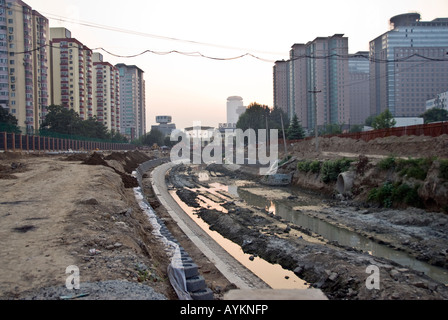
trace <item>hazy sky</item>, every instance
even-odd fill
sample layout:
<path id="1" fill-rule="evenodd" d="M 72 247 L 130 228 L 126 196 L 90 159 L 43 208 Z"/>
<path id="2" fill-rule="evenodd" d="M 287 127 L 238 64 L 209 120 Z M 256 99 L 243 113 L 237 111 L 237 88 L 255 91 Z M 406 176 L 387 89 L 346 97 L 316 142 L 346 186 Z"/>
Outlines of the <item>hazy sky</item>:
<path id="1" fill-rule="evenodd" d="M 165 52 L 174 50 L 184 52 L 199 52 L 204 55 L 217 58 L 227 58 L 239 56 L 248 52 L 263 59 L 274 61 L 288 58 L 290 48 L 295 43 L 305 43 L 319 37 L 342 33 L 349 38 L 349 53 L 368 50 L 369 41 L 389 30 L 389 19 L 394 15 L 411 12 L 419 12 L 425 21 L 440 17 L 448 17 L 448 0 L 346 0 L 338 1 L 330 0 L 310 1 L 288 0 L 228 0 L 224 1 L 194 0 L 24 0 L 29 5 L 50 19 L 50 27 L 65 27 L 72 31 L 72 36 L 92 49 L 101 47 L 117 55 L 134 55 L 147 50 Z M 171 115 L 178 128 L 192 126 L 193 122 L 200 121 L 205 125 L 215 126 L 226 121 L 226 101 L 229 96 L 241 96 L 246 106 L 255 101 L 273 107 L 273 62 L 262 61 L 251 57 L 228 61 L 222 61 L 176 54 L 158 55 L 149 53 L 133 58 L 118 58 L 99 50 L 104 54 L 104 60 L 113 64 L 120 63 L 136 65 L 145 71 L 146 89 L 147 127 L 155 123 L 155 115 Z"/>

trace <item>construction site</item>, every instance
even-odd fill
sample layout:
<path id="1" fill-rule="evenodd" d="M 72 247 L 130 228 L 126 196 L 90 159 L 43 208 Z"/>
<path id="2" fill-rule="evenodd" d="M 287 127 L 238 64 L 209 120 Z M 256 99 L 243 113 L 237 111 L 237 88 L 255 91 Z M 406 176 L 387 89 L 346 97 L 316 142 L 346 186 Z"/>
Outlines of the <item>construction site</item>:
<path id="1" fill-rule="evenodd" d="M 196 165 L 173 163 L 158 150 L 139 151 L 37 152 L 16 150 L 0 153 L 0 183 L 1 189 L 0 238 L 3 245 L 0 250 L 0 298 L 4 300 L 55 300 L 68 299 L 91 300 L 218 300 L 244 299 L 335 300 L 448 300 L 448 202 L 448 182 L 444 174 L 445 161 L 448 157 L 448 136 L 444 134 L 434 137 L 422 135 L 392 136 L 368 140 L 338 137 L 320 138 L 318 151 L 313 139 L 289 142 L 286 150 L 281 150 L 279 173 L 292 175 L 290 186 L 267 186 L 251 166 L 210 164 Z M 348 187 L 336 177 L 326 180 L 323 168 L 339 160 L 347 160 L 348 166 L 341 173 L 352 172 Z M 406 166 L 411 159 L 430 159 L 417 163 L 425 169 L 424 176 L 415 176 Z M 404 194 L 404 185 L 412 189 L 418 202 Z M 386 185 L 400 190 L 388 193 L 382 189 Z M 68 267 L 75 267 L 76 273 L 70 273 Z M 79 283 L 78 289 L 68 288 Z M 314 171 L 312 163 L 321 169 Z"/>

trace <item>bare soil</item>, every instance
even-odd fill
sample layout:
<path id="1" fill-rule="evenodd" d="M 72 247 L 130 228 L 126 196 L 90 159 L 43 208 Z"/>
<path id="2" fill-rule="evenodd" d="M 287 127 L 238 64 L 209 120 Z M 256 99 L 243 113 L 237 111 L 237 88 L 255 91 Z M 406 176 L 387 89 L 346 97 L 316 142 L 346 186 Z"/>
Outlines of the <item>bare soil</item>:
<path id="1" fill-rule="evenodd" d="M 61 293 L 53 293 L 55 287 L 64 288 L 67 277 L 66 268 L 73 265 L 79 267 L 81 288 L 92 288 L 87 283 L 105 284 L 116 280 L 125 281 L 123 287 L 137 285 L 134 289 L 148 288 L 170 300 L 177 300 L 167 276 L 168 258 L 163 246 L 152 234 L 152 227 L 138 205 L 133 190 L 138 184 L 130 174 L 140 163 L 152 159 L 153 155 L 140 152 L 131 153 L 52 155 L 33 155 L 14 153 L 0 153 L 0 188 L 1 192 L 0 209 L 0 299 L 59 299 Z M 167 218 L 168 225 L 200 267 L 200 271 L 215 290 L 218 299 L 229 283 L 200 252 L 185 239 Z M 126 299 L 122 291 L 113 289 L 110 285 L 103 285 L 101 292 L 91 291 L 91 295 L 78 299 Z M 164 209 L 154 202 L 149 183 L 146 190 L 156 211 L 164 215 Z"/>

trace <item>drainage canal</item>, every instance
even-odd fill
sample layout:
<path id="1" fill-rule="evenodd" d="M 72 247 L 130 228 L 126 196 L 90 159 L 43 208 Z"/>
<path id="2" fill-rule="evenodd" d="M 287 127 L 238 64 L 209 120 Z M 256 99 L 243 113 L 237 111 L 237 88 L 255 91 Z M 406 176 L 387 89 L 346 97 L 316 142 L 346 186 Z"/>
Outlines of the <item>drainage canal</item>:
<path id="1" fill-rule="evenodd" d="M 430 277 L 442 283 L 448 285 L 448 274 L 447 270 L 426 263 L 418 260 L 401 251 L 395 250 L 385 245 L 380 244 L 369 239 L 355 232 L 334 225 L 319 219 L 300 212 L 290 206 L 287 201 L 275 200 L 269 200 L 265 197 L 249 192 L 248 189 L 238 188 L 234 186 L 225 188 L 231 193 L 247 203 L 247 204 L 266 208 L 266 210 L 294 224 L 311 230 L 329 241 L 336 241 L 342 245 L 355 248 L 376 256 L 391 260 L 401 265 L 424 273 Z M 322 208 L 321 199 L 316 199 L 314 205 L 304 206 L 309 210 L 318 210 Z"/>
<path id="2" fill-rule="evenodd" d="M 187 214 L 210 236 L 231 255 L 244 266 L 256 275 L 272 288 L 275 289 L 305 289 L 309 287 L 304 280 L 297 277 L 292 271 L 284 269 L 284 268 L 277 264 L 272 264 L 260 258 L 244 253 L 241 247 L 235 243 L 225 238 L 216 231 L 210 230 L 209 225 L 196 215 L 194 214 L 195 208 L 190 207 L 181 200 L 177 195 L 175 191 L 171 191 L 170 194 Z M 219 211 L 226 212 L 226 210 L 217 203 L 210 200 L 210 199 L 200 196 L 199 198 L 204 206 L 209 208 L 211 207 Z M 220 190 L 220 185 L 215 186 Z M 214 190 L 208 189 L 209 192 Z"/>

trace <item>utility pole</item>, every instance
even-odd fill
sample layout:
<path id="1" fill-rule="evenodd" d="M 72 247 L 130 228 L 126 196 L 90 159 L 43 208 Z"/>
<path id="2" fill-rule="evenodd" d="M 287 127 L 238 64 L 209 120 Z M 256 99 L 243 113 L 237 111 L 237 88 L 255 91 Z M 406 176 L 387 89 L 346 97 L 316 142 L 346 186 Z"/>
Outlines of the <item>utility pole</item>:
<path id="1" fill-rule="evenodd" d="M 307 92 L 314 94 L 314 102 L 315 126 L 315 136 L 316 152 L 319 153 L 319 147 L 318 136 L 317 117 L 317 94 L 322 92 L 321 90 L 317 90 L 317 88 L 315 87 L 313 88 L 315 89 Z"/>
<path id="2" fill-rule="evenodd" d="M 287 148 L 285 132 L 284 124 L 283 120 L 282 113 L 280 113 L 281 119 L 282 130 L 283 136 L 284 147 L 285 155 L 286 156 L 288 155 Z"/>

